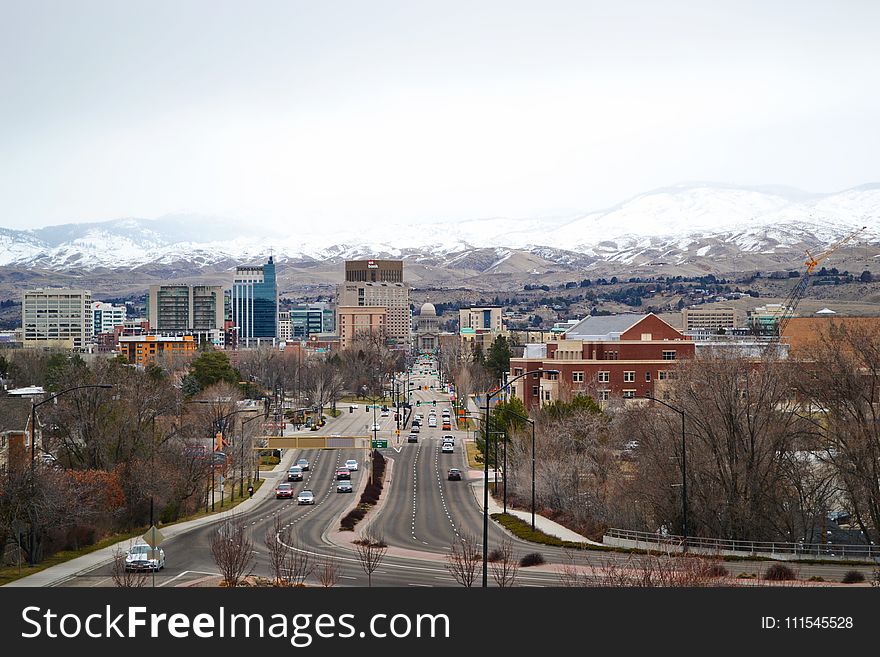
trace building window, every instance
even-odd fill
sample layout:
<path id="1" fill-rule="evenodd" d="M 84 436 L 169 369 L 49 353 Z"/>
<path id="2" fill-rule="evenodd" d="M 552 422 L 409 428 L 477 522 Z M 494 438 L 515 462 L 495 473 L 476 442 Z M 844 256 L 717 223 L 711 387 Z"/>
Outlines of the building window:
<path id="1" fill-rule="evenodd" d="M 618 360 L 618 351 L 614 350 L 610 351 L 605 352 L 605 359 L 608 360 Z"/>
<path id="2" fill-rule="evenodd" d="M 544 393 L 544 400 L 546 401 L 550 401 L 551 399 L 551 393 L 549 390 L 545 390 Z"/>
<path id="3" fill-rule="evenodd" d="M 647 382 L 651 382 L 651 373 L 650 371 L 646 371 L 645 374 L 645 381 Z"/>
<path id="4" fill-rule="evenodd" d="M 610 383 L 610 371 L 599 371 L 598 374 L 598 379 L 597 379 L 599 383 Z"/>
<path id="5" fill-rule="evenodd" d="M 631 399 L 635 397 L 635 393 L 636 391 L 632 389 L 628 389 L 630 390 L 623 390 L 623 398 L 627 399 Z"/>
<path id="6" fill-rule="evenodd" d="M 665 370 L 659 370 L 658 373 L 658 380 L 667 380 L 669 372 Z"/>
<path id="7" fill-rule="evenodd" d="M 674 350 L 663 350 L 662 353 L 662 359 L 665 360 L 675 360 L 676 358 L 676 351 Z"/>
<path id="8" fill-rule="evenodd" d="M 609 399 L 609 390 L 605 389 L 598 391 L 599 401 L 608 401 Z"/>
<path id="9" fill-rule="evenodd" d="M 538 396 L 539 394 L 539 386 L 535 385 L 536 386 L 532 386 L 532 395 L 534 396 Z"/>
<path id="10" fill-rule="evenodd" d="M 549 373 L 548 376 L 549 380 L 554 381 L 558 379 L 558 373 L 554 372 L 553 373 Z"/>
<path id="11" fill-rule="evenodd" d="M 572 381 L 575 383 L 583 383 L 584 381 L 584 372 L 582 371 L 572 372 Z"/>
<path id="12" fill-rule="evenodd" d="M 626 382 L 634 382 L 635 380 L 635 371 L 624 371 L 623 374 L 623 381 Z"/>

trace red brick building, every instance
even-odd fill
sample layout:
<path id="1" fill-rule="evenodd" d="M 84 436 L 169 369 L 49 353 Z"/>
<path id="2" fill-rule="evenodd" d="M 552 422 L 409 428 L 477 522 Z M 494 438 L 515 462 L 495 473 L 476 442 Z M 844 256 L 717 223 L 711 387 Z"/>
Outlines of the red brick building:
<path id="1" fill-rule="evenodd" d="M 557 341 L 544 344 L 526 345 L 523 357 L 510 359 L 509 380 L 532 369 L 558 370 L 559 374 L 533 374 L 514 383 L 511 390 L 528 406 L 560 399 L 566 401 L 578 393 L 589 394 L 599 401 L 607 401 L 613 396 L 628 398 L 649 395 L 663 397 L 662 389 L 666 381 L 673 378 L 677 361 L 694 357 L 694 343 L 682 333 L 654 315 L 623 314 L 619 315 L 588 317 L 571 328 Z"/>

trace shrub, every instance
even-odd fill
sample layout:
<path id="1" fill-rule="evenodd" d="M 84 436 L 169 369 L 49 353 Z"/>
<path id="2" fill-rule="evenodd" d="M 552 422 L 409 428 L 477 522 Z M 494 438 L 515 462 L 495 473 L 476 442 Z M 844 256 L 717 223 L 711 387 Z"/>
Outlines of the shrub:
<path id="1" fill-rule="evenodd" d="M 796 579 L 796 575 L 793 569 L 786 565 L 781 563 L 776 563 L 771 565 L 764 571 L 763 578 L 764 580 L 773 581 L 784 581 Z"/>
<path id="2" fill-rule="evenodd" d="M 711 578 L 720 577 L 725 577 L 729 575 L 729 572 L 725 566 L 715 560 L 710 562 L 703 562 L 700 568 L 701 574 Z"/>
<path id="3" fill-rule="evenodd" d="M 489 551 L 487 557 L 487 561 L 493 563 L 499 561 L 503 556 L 503 552 L 500 548 L 496 547 Z"/>
<path id="4" fill-rule="evenodd" d="M 862 572 L 855 570 L 848 570 L 844 575 L 841 582 L 847 584 L 860 583 L 865 581 L 865 576 Z"/>
<path id="5" fill-rule="evenodd" d="M 814 575 L 810 577 L 808 581 L 815 582 L 824 582 L 825 580 L 823 577 Z"/>
<path id="6" fill-rule="evenodd" d="M 756 574 L 752 573 L 744 572 L 742 572 L 737 575 L 737 579 L 753 579 L 757 577 Z"/>
<path id="7" fill-rule="evenodd" d="M 538 552 L 535 552 L 524 555 L 519 562 L 521 567 L 527 567 L 539 565 L 546 563 L 546 561 L 542 554 Z"/>

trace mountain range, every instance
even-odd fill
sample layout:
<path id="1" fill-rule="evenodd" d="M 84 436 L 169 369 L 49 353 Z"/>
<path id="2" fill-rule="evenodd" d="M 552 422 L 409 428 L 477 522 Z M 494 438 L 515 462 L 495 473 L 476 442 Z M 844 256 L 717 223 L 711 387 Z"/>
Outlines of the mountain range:
<path id="1" fill-rule="evenodd" d="M 186 277 L 227 278 L 236 264 L 260 264 L 271 254 L 288 269 L 287 283 L 321 284 L 341 280 L 341 260 L 357 258 L 403 258 L 407 263 L 409 280 L 416 284 L 466 285 L 475 278 L 487 289 L 506 277 L 571 279 L 571 272 L 681 274 L 800 268 L 805 249 L 821 250 L 862 226 L 867 227 L 838 256 L 852 260 L 834 265 L 852 270 L 870 268 L 880 255 L 880 184 L 869 184 L 830 194 L 813 194 L 785 187 L 745 187 L 697 182 L 652 190 L 607 209 L 574 215 L 537 218 L 484 218 L 465 221 L 410 224 L 373 223 L 368 230 L 343 230 L 324 225 L 278 233 L 258 230 L 253 222 L 197 215 L 169 215 L 156 219 L 127 218 L 91 223 L 74 223 L 27 230 L 0 229 L 0 282 L 7 290 L 12 279 L 27 286 L 47 277 L 97 279 L 112 271 L 120 287 L 128 287 L 137 280 L 163 280 Z"/>

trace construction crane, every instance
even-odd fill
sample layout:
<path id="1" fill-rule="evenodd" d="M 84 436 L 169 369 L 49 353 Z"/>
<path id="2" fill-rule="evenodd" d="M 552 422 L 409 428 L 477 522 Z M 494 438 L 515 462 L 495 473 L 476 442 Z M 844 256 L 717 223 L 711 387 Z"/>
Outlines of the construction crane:
<path id="1" fill-rule="evenodd" d="M 774 342 L 780 339 L 789 321 L 793 316 L 800 301 L 805 294 L 809 283 L 809 279 L 817 265 L 865 230 L 867 226 L 863 226 L 840 240 L 815 257 L 806 249 L 807 258 L 804 262 L 807 268 L 784 302 L 782 312 L 776 324 L 777 329 L 774 336 Z"/>

